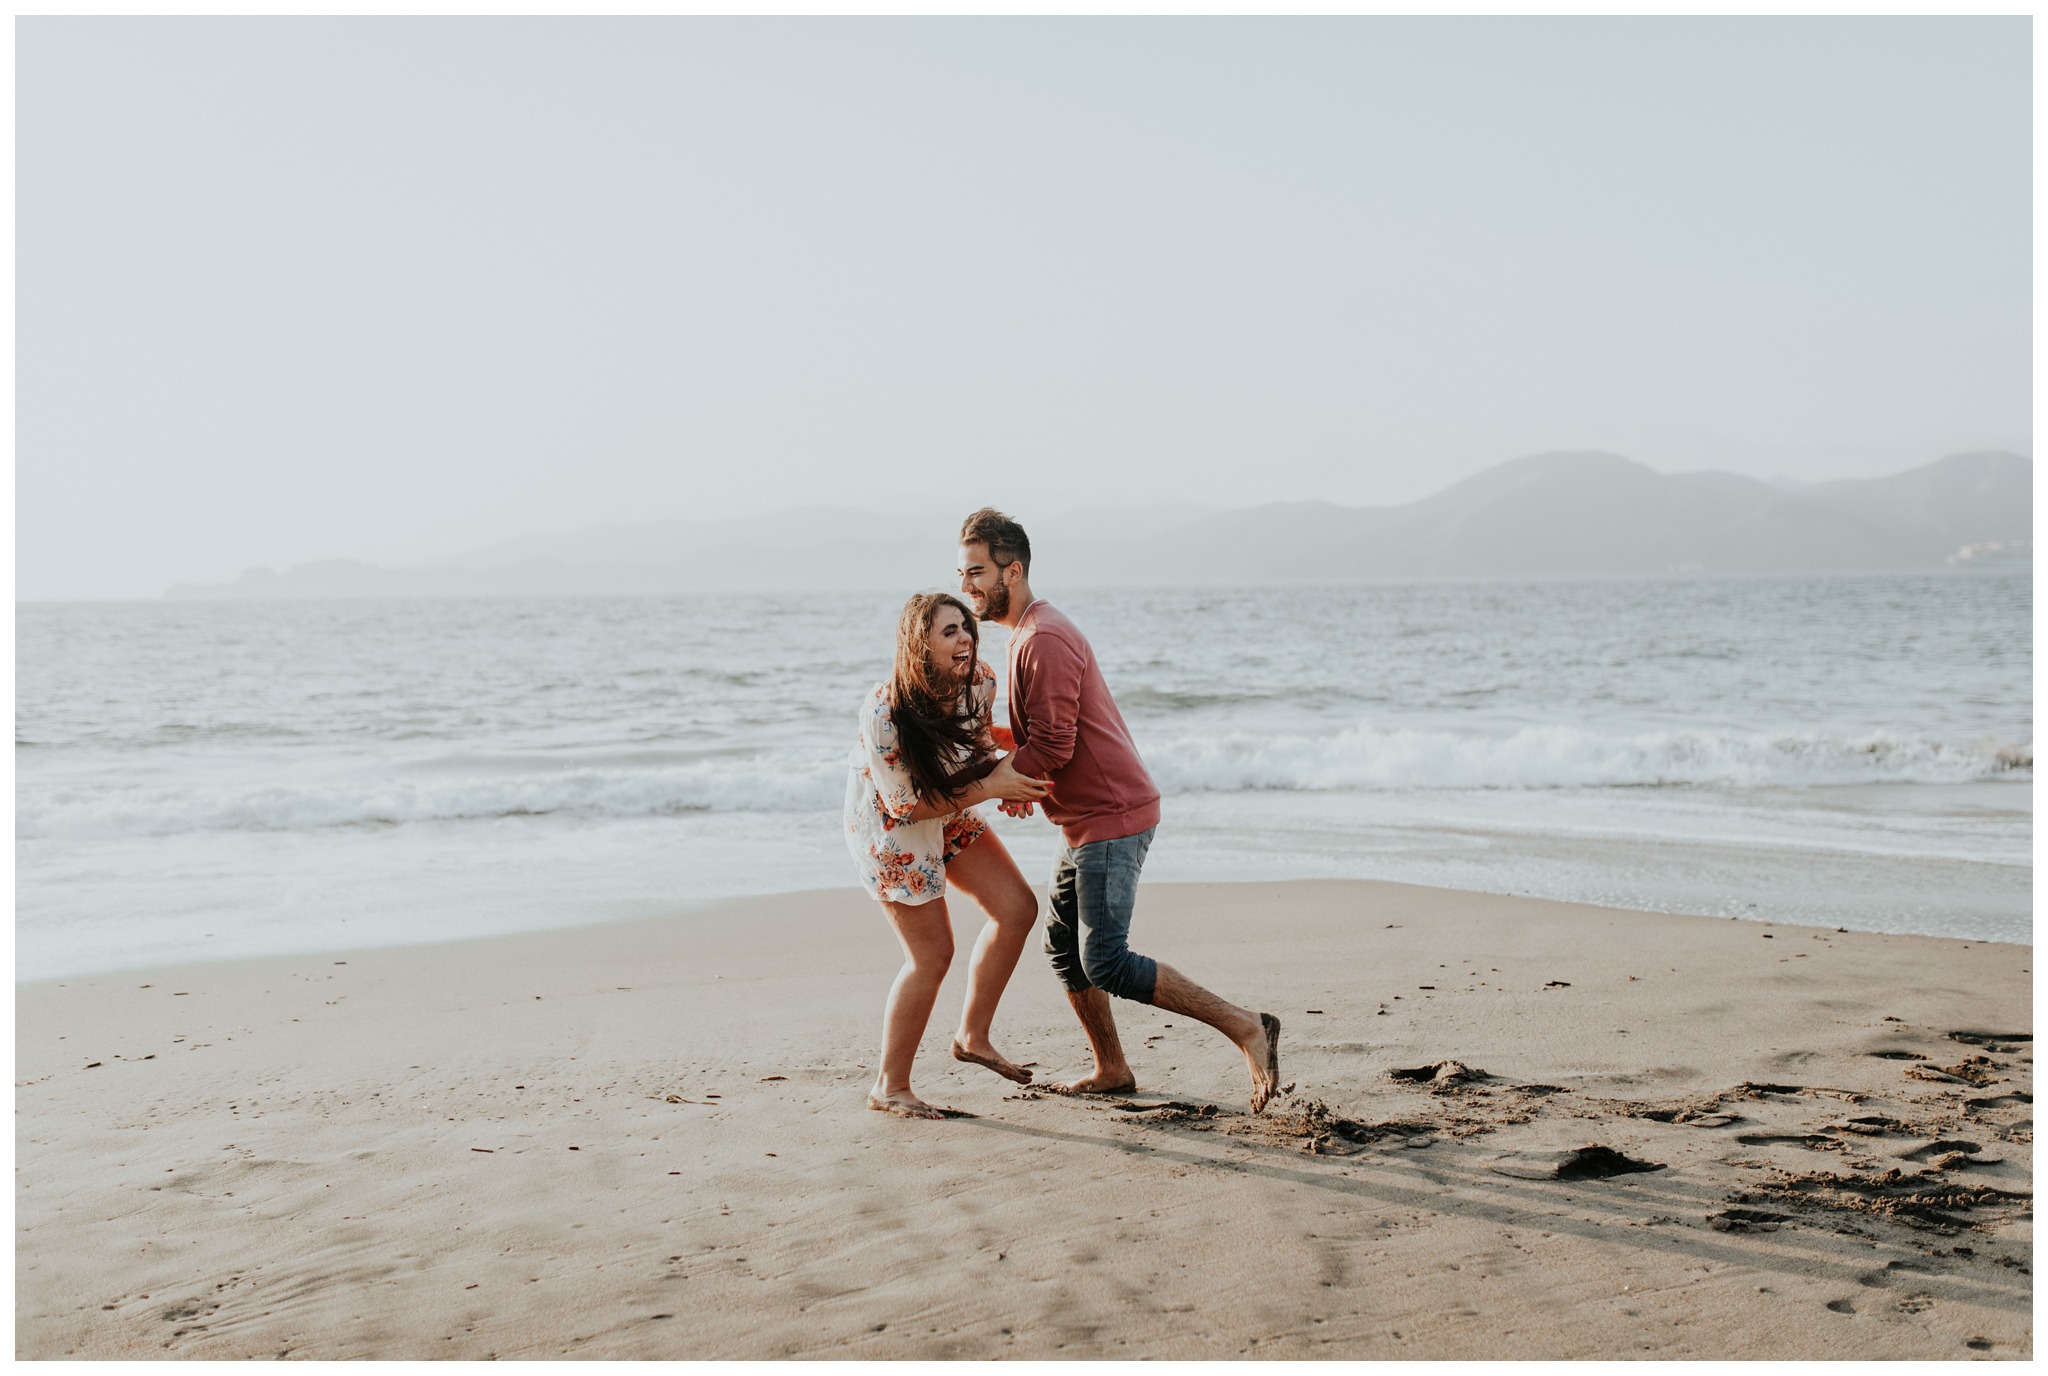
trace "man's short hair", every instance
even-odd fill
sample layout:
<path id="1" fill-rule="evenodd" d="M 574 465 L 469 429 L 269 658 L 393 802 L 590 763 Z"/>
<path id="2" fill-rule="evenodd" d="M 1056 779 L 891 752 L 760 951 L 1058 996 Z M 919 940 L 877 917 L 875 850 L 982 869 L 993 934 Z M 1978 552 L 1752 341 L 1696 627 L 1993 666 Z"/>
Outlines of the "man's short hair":
<path id="1" fill-rule="evenodd" d="M 992 559 L 1000 566 L 1015 562 L 1021 563 L 1025 574 L 1029 575 L 1031 558 L 1030 541 L 1023 527 L 1010 517 L 992 507 L 985 507 L 969 515 L 963 523 L 960 535 L 960 544 L 984 543 L 988 548 Z"/>

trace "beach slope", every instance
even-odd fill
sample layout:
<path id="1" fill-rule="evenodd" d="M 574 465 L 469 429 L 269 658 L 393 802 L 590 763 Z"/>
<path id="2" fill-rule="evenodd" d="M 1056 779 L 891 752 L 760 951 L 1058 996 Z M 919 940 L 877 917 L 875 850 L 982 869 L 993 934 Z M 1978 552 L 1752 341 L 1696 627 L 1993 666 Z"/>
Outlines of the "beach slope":
<path id="1" fill-rule="evenodd" d="M 2031 1356 L 2031 947 L 1646 914 L 1385 884 L 1146 885 L 1135 944 L 1282 1022 L 1284 1097 L 1261 1119 L 1245 1115 L 1243 1059 L 1207 1029 L 1145 1007 L 1117 1006 L 1141 1089 L 1106 1101 L 1042 1095 L 945 1058 L 971 925 L 956 903 L 961 950 L 920 1059 L 919 1092 L 973 1116 L 917 1123 L 862 1108 L 896 948 L 874 906 L 854 891 L 776 896 L 701 908 L 663 919 L 474 941 L 78 977 L 17 988 L 17 1354 L 27 1358 L 841 1357 L 2021 1358 Z M 1028 950 L 996 1028 L 999 1045 L 1049 1078 L 1086 1069 L 1083 1040 L 1037 950 Z"/>

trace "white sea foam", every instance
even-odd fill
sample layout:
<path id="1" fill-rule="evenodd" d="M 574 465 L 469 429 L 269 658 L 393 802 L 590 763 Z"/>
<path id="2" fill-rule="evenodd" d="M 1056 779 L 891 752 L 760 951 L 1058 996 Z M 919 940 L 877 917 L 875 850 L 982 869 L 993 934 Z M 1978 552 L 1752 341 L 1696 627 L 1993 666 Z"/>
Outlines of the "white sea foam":
<path id="1" fill-rule="evenodd" d="M 2031 777 L 2032 744 L 1989 741 L 1965 744 L 1874 733 L 1857 737 L 1743 732 L 1649 732 L 1608 734 L 1552 724 L 1499 735 L 1359 726 L 1322 735 L 1265 735 L 1235 732 L 1162 741 L 1146 751 L 1149 766 L 1163 788 L 1169 792 L 1304 791 L 1471 788 L 1536 789 L 1612 786 L 1717 785 L 1739 787 L 1801 787 L 1874 782 L 1948 783 Z"/>
<path id="2" fill-rule="evenodd" d="M 1876 735 L 1855 738 L 1741 733 L 1599 733 L 1559 726 L 1531 727 L 1505 736 L 1360 726 L 1323 735 L 1234 733 L 1162 736 L 1139 741 L 1149 767 L 1168 794 L 1261 791 L 1297 792 L 1691 786 L 1798 787 L 1861 783 L 1948 783 L 2031 778 L 2032 742 L 1960 744 Z M 473 772 L 288 783 L 252 782 L 89 790 L 24 788 L 16 800 L 19 838 L 106 838 L 226 830 L 300 830 L 549 815 L 626 818 L 709 812 L 814 812 L 837 807 L 844 789 L 844 759 L 719 756 L 682 765 L 589 767 L 481 776 Z"/>
<path id="3" fill-rule="evenodd" d="M 606 771 L 585 769 L 495 777 L 402 778 L 281 784 L 224 783 L 182 788 L 132 787 L 114 791 L 24 791 L 17 801 L 17 837 L 99 839 L 228 830 L 290 831 L 563 814 L 590 817 L 646 817 L 714 811 L 813 811 L 837 802 L 844 787 L 844 764 L 811 763 L 808 767 L 720 761 L 681 768 Z"/>

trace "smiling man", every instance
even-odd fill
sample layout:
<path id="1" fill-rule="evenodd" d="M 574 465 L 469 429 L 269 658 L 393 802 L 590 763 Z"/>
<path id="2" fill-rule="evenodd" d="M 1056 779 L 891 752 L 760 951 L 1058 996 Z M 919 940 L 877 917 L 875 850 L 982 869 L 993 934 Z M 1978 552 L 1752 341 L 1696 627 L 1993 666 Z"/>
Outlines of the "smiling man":
<path id="1" fill-rule="evenodd" d="M 1069 1083 L 1043 1086 L 1064 1093 L 1120 1093 L 1137 1087 L 1116 1031 L 1110 994 L 1195 1018 L 1220 1031 L 1241 1049 L 1252 1072 L 1251 1110 L 1260 1113 L 1277 1091 L 1279 1021 L 1230 1003 L 1166 965 L 1130 950 L 1128 938 L 1139 873 L 1160 817 L 1160 793 L 1139 756 L 1088 641 L 1067 617 L 1031 593 L 1029 537 L 1018 523 L 990 507 L 969 515 L 960 533 L 960 589 L 984 619 L 1009 627 L 1009 716 L 1016 772 L 1052 783 L 1042 806 L 1065 838 L 1052 881 L 1045 949 L 1090 1042 L 1094 1072 Z"/>

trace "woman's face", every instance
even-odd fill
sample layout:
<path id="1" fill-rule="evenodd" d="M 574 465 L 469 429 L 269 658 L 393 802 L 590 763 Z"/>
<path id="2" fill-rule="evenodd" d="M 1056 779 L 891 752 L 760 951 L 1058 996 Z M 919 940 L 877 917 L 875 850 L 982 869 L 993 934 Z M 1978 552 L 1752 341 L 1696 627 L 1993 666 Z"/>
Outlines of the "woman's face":
<path id="1" fill-rule="evenodd" d="M 940 604 L 931 621 L 927 645 L 930 661 L 941 678 L 964 682 L 973 669 L 975 641 L 965 616 L 959 609 L 948 604 Z"/>

